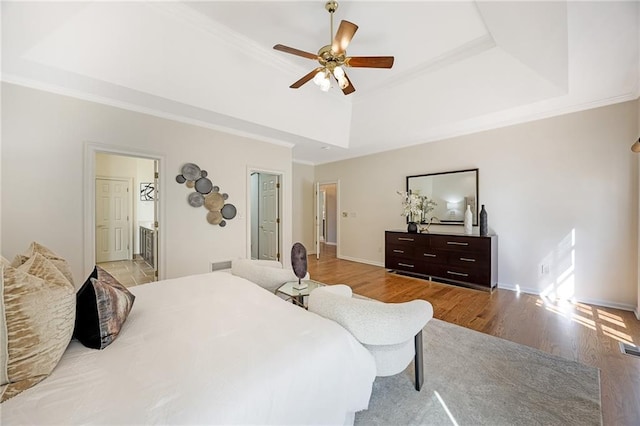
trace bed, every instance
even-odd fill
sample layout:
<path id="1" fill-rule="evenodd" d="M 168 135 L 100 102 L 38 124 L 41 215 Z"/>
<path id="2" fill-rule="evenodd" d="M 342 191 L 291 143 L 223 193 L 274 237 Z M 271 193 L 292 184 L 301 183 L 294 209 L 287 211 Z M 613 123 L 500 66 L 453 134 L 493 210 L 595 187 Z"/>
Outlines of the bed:
<path id="1" fill-rule="evenodd" d="M 223 272 L 216 272 L 157 282 L 131 288 L 136 297 L 135 304 L 117 339 L 103 350 L 88 349 L 73 339 L 55 369 L 47 379 L 0 405 L 0 423 L 4 425 L 31 424 L 341 424 L 352 422 L 354 413 L 367 408 L 376 369 L 372 355 L 339 325 L 284 301 L 248 280 Z"/>

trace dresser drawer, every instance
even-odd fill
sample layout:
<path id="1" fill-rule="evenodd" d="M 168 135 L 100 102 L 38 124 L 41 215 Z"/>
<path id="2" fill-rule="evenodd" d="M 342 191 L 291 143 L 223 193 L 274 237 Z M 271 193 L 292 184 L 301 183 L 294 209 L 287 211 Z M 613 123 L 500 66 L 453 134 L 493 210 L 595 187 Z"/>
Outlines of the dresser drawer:
<path id="1" fill-rule="evenodd" d="M 416 246 L 411 244 L 386 244 L 386 255 L 392 257 L 407 258 L 414 259 L 416 251 Z"/>
<path id="2" fill-rule="evenodd" d="M 387 232 L 385 236 L 385 241 L 387 245 L 403 246 L 420 247 L 424 246 L 428 244 L 428 236 L 426 235 L 417 234 L 399 233 Z"/>
<path id="3" fill-rule="evenodd" d="M 447 264 L 449 255 L 441 250 L 440 250 L 427 247 L 416 250 L 416 260 L 421 261 L 428 265 L 435 264 Z"/>
<path id="4" fill-rule="evenodd" d="M 475 269 L 489 268 L 490 270 L 491 265 L 489 253 L 480 251 L 472 251 L 470 250 L 466 252 L 460 251 L 453 251 L 448 253 L 447 260 L 448 264 L 457 266 L 459 267 Z"/>
<path id="5" fill-rule="evenodd" d="M 389 269 L 409 272 L 423 274 L 425 271 L 425 265 L 422 263 L 414 260 L 406 259 L 395 257 L 387 257 L 385 260 L 385 268 Z"/>
<path id="6" fill-rule="evenodd" d="M 461 267 L 452 265 L 439 265 L 430 274 L 434 276 L 446 279 L 469 283 L 474 283 L 483 286 L 490 286 L 491 282 L 491 273 L 490 268 L 482 268 L 478 269 Z"/>
<path id="7" fill-rule="evenodd" d="M 452 236 L 438 235 L 431 235 L 430 247 L 436 249 L 465 251 L 466 252 L 489 252 L 491 245 L 490 239 L 478 237 Z"/>

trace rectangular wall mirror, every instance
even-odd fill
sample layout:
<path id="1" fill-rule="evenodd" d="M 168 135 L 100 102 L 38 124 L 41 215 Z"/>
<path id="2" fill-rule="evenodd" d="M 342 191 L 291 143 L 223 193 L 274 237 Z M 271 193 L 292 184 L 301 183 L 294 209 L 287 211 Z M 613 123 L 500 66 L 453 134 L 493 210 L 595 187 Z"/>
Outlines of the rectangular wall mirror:
<path id="1" fill-rule="evenodd" d="M 421 223 L 446 224 L 463 225 L 466 206 L 470 206 L 473 217 L 473 225 L 478 225 L 478 168 L 456 171 L 407 176 L 406 181 L 407 191 L 436 202 L 434 209 L 427 213 L 423 213 L 419 221 Z M 413 219 L 418 223 L 418 218 Z"/>

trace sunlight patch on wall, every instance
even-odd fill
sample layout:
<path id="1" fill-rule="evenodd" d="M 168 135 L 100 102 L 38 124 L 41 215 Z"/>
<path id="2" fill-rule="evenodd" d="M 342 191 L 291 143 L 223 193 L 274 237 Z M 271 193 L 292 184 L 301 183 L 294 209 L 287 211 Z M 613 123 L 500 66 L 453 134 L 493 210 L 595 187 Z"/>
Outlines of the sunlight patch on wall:
<path id="1" fill-rule="evenodd" d="M 562 299 L 575 301 L 575 292 L 576 288 L 575 275 L 575 263 L 576 231 L 574 227 L 557 245 L 552 251 L 543 258 L 540 264 L 540 278 L 544 288 L 539 294 L 543 299 L 554 300 Z"/>

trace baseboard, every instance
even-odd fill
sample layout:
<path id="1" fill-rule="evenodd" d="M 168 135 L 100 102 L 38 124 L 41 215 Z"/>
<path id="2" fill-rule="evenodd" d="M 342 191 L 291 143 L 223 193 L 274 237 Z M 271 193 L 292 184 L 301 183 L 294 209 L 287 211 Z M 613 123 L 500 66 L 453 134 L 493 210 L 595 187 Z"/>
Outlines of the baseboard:
<path id="1" fill-rule="evenodd" d="M 635 315 L 638 320 L 640 321 L 640 312 L 638 307 L 636 307 L 633 312 L 634 312 Z"/>
<path id="2" fill-rule="evenodd" d="M 340 255 L 336 256 L 340 259 L 356 262 L 371 265 L 373 266 L 384 267 L 384 263 L 382 262 L 377 262 L 364 259 L 355 258 L 347 256 Z"/>
<path id="3" fill-rule="evenodd" d="M 325 240 L 324 244 L 331 246 L 337 246 L 337 243 L 335 242 L 326 242 Z"/>
<path id="4" fill-rule="evenodd" d="M 638 315 L 637 308 L 633 305 L 614 302 L 596 299 L 592 299 L 576 298 L 577 302 L 598 306 L 611 308 L 634 312 L 636 316 L 639 320 L 640 318 Z M 507 284 L 502 283 L 498 283 L 498 288 L 513 291 L 540 296 L 540 291 L 537 289 L 525 288 L 518 286 Z"/>

